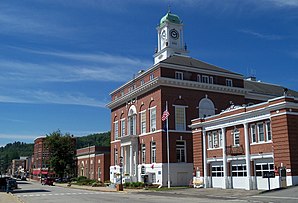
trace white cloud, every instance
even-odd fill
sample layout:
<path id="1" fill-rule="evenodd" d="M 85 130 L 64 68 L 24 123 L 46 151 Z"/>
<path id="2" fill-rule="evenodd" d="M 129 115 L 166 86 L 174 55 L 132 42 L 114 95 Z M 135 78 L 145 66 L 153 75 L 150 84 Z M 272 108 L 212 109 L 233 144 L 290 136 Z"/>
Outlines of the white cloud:
<path id="1" fill-rule="evenodd" d="M 17 141 L 20 140 L 28 140 L 32 141 L 33 140 L 37 137 L 39 136 L 30 135 L 26 135 L 14 134 L 0 134 L 0 138 L 3 139 L 9 139 Z"/>
<path id="2" fill-rule="evenodd" d="M 0 98 L 0 102 L 13 103 L 21 103 L 42 104 L 50 104 L 48 103 L 55 104 L 76 105 L 88 106 L 95 107 L 100 107 L 105 108 L 106 102 L 103 102 L 87 96 L 81 93 L 77 93 L 61 92 L 58 93 L 40 90 L 14 90 L 14 92 L 9 96 L 1 96 Z"/>
<path id="3" fill-rule="evenodd" d="M 70 36 L 70 33 L 74 33 L 74 30 L 64 25 L 63 26 L 59 24 L 59 21 L 55 22 L 51 22 L 48 16 L 42 13 L 37 14 L 36 10 L 29 11 L 24 8 L 12 8 L 2 7 L 0 15 L 0 33 L 11 34 L 9 35 L 22 34 L 38 35 L 47 36 L 52 36 L 61 38 Z M 49 16 L 54 16 L 53 14 Z"/>
<path id="4" fill-rule="evenodd" d="M 66 58 L 71 60 L 53 63 L 51 62 L 30 62 L 15 60 L 0 60 L 0 68 L 2 72 L 0 78 L 1 79 L 0 83 L 8 83 L 17 81 L 32 82 L 64 82 L 87 81 L 127 81 L 135 73 L 140 69 L 145 67 L 148 68 L 150 63 L 149 61 L 143 61 L 136 59 L 105 54 L 83 54 L 61 53 L 46 53 L 49 55 Z"/>
<path id="5" fill-rule="evenodd" d="M 270 3 L 272 3 L 276 6 L 281 7 L 298 7 L 298 0 L 264 0 L 267 1 Z"/>
<path id="6" fill-rule="evenodd" d="M 246 34 L 251 35 L 258 38 L 269 40 L 282 40 L 284 37 L 278 35 L 270 34 L 264 34 L 250 30 L 240 30 L 239 32 L 245 33 Z"/>

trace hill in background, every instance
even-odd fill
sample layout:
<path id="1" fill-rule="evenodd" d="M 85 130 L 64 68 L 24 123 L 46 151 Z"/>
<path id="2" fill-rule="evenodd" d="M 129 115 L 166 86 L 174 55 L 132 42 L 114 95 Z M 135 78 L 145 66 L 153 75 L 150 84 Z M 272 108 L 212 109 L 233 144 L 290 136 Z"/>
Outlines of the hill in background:
<path id="1" fill-rule="evenodd" d="M 14 143 L 10 143 L 3 147 L 0 147 L 0 171 L 2 175 L 7 169 L 10 165 L 13 159 L 18 159 L 22 157 L 32 156 L 34 148 L 34 143 L 15 142 Z M 77 144 L 76 148 L 78 149 L 81 148 L 95 145 L 102 146 L 110 146 L 110 132 L 106 132 L 102 133 L 96 133 L 81 137 L 77 137 Z"/>

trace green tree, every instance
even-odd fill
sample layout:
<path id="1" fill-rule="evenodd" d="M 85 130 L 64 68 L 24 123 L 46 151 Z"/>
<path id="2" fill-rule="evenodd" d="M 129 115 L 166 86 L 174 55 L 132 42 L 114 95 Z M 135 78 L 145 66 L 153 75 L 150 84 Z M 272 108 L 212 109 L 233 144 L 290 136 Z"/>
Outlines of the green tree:
<path id="1" fill-rule="evenodd" d="M 73 176 L 75 173 L 75 168 L 76 170 L 75 163 L 75 151 L 76 149 L 74 137 L 67 133 L 64 135 L 58 130 L 46 136 L 45 142 L 45 146 L 49 149 L 50 157 L 49 156 L 50 171 L 54 171 L 58 176 L 62 178 L 66 175 L 69 176 Z"/>

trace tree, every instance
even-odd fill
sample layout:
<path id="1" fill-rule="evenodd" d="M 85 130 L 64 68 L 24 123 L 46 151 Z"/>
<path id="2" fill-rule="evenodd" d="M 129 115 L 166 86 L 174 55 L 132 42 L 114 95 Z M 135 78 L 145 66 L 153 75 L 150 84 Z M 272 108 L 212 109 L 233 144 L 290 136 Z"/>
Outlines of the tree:
<path id="1" fill-rule="evenodd" d="M 45 142 L 45 146 L 49 149 L 49 162 L 51 171 L 55 172 L 62 179 L 65 175 L 69 176 L 73 176 L 75 173 L 76 166 L 75 157 L 75 151 L 76 149 L 74 137 L 69 134 L 68 133 L 64 135 L 58 130 L 46 136 Z"/>

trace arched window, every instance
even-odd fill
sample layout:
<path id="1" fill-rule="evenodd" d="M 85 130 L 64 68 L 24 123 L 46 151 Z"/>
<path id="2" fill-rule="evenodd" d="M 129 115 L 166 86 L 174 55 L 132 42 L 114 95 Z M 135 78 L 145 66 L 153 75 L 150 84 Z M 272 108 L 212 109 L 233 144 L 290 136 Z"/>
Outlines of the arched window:
<path id="1" fill-rule="evenodd" d="M 136 108 L 135 106 L 131 106 L 128 113 L 128 131 L 129 135 L 136 135 L 136 117 L 137 113 Z"/>
<path id="2" fill-rule="evenodd" d="M 204 117 L 215 115 L 215 108 L 213 102 L 208 98 L 203 98 L 199 103 L 199 118 L 206 118 Z"/>

